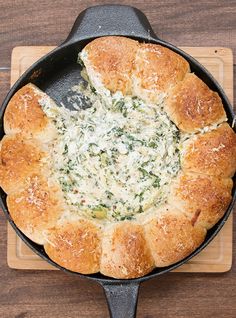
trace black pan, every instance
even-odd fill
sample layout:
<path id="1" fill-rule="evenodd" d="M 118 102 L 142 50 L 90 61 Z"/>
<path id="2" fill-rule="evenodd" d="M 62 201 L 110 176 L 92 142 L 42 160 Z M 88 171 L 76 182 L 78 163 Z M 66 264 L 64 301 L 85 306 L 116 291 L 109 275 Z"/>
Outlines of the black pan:
<path id="1" fill-rule="evenodd" d="M 89 8 L 79 14 L 66 41 L 38 61 L 29 69 L 24 73 L 11 89 L 5 99 L 0 111 L 1 124 L 0 129 L 1 139 L 4 135 L 3 124 L 3 117 L 7 104 L 14 93 L 27 83 L 32 82 L 51 96 L 59 104 L 68 93 L 69 88 L 76 84 L 81 80 L 80 75 L 80 66 L 76 63 L 78 52 L 90 41 L 97 37 L 109 35 L 116 35 L 127 36 L 137 40 L 159 44 L 169 48 L 181 55 L 190 63 L 191 69 L 198 76 L 213 90 L 218 92 L 223 102 L 230 124 L 233 122 L 234 114 L 227 97 L 220 86 L 207 70 L 193 58 L 176 47 L 158 38 L 153 31 L 145 15 L 137 9 L 132 7 L 120 5 L 103 5 Z M 41 256 L 44 260 L 65 272 L 90 279 L 102 285 L 107 299 L 111 317 L 116 318 L 128 318 L 135 317 L 137 304 L 138 292 L 140 283 L 147 280 L 170 271 L 183 264 L 201 251 L 216 235 L 225 223 L 232 209 L 235 198 L 235 180 L 234 178 L 233 199 L 223 218 L 209 231 L 203 244 L 188 257 L 173 265 L 162 268 L 157 268 L 147 275 L 138 279 L 122 280 L 118 280 L 107 277 L 100 274 L 84 275 L 72 272 L 60 266 L 49 259 L 42 246 L 38 245 L 25 236 L 17 227 L 12 220 L 7 209 L 6 200 L 6 194 L 0 189 L 0 204 L 8 220 L 18 235 L 37 255 Z"/>

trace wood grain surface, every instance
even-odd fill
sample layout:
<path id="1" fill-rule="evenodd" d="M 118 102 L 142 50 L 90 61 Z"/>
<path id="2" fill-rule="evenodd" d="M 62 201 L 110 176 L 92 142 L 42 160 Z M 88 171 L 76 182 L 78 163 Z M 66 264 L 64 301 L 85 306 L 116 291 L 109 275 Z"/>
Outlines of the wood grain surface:
<path id="1" fill-rule="evenodd" d="M 6 221 L 2 214 L 0 220 L 0 318 L 7 318 L 68 318 L 108 317 L 108 312 L 101 287 L 87 280 L 66 275 L 60 272 L 32 271 L 20 271 L 9 269 L 6 260 Z M 141 284 L 138 309 L 138 318 L 171 317 L 180 318 L 199 317 L 234 318 L 236 314 L 236 280 L 235 253 L 231 272 L 223 274 L 201 274 L 171 273 Z M 120 3 L 133 5 L 144 11 L 151 23 L 155 32 L 162 38 L 178 46 L 216 46 L 231 47 L 236 53 L 236 23 L 235 19 L 236 11 L 236 1 L 221 0 L 177 1 L 170 0 L 164 1 L 145 1 L 118 1 Z M 86 7 L 92 5 L 113 2 L 111 1 L 66 1 L 0 0 L 0 103 L 10 87 L 10 57 L 12 48 L 21 45 L 56 45 L 62 42 L 68 33 L 78 13 Z M 234 220 L 234 253 L 235 251 L 236 241 L 235 237 L 236 225 Z"/>

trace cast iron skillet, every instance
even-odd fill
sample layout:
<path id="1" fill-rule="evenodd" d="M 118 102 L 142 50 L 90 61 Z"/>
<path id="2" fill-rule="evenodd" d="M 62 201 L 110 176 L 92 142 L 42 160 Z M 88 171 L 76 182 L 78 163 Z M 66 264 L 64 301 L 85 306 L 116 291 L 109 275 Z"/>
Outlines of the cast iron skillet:
<path id="1" fill-rule="evenodd" d="M 25 72 L 10 90 L 4 101 L 0 111 L 0 137 L 2 138 L 4 134 L 3 125 L 3 119 L 4 111 L 10 99 L 16 91 L 29 82 L 32 82 L 48 93 L 58 103 L 63 100 L 68 93 L 69 88 L 80 81 L 80 66 L 76 63 L 78 52 L 90 41 L 97 37 L 109 35 L 116 35 L 127 36 L 142 41 L 160 44 L 171 49 L 184 57 L 191 64 L 191 70 L 205 82 L 212 90 L 217 91 L 222 99 L 230 124 L 232 123 L 234 116 L 231 106 L 225 94 L 222 89 L 216 81 L 205 68 L 189 55 L 172 45 L 158 38 L 153 31 L 145 15 L 137 9 L 129 6 L 117 5 L 104 5 L 89 8 L 79 14 L 66 41 L 54 50 L 39 60 L 29 69 Z M 0 189 L 0 204 L 8 220 L 20 238 L 37 254 L 50 264 L 66 272 L 82 277 L 86 277 L 101 284 L 104 289 L 108 303 L 110 314 L 112 318 L 128 318 L 135 317 L 137 304 L 138 292 L 140 283 L 149 279 L 168 272 L 183 264 L 198 253 L 215 237 L 226 221 L 232 209 L 235 198 L 235 181 L 234 179 L 233 199 L 223 218 L 209 231 L 203 244 L 188 257 L 173 265 L 162 268 L 158 268 L 146 276 L 137 279 L 123 280 L 118 280 L 107 277 L 100 274 L 84 275 L 72 272 L 51 261 L 44 251 L 43 247 L 33 242 L 22 233 L 13 222 L 7 209 L 6 200 L 6 194 Z"/>

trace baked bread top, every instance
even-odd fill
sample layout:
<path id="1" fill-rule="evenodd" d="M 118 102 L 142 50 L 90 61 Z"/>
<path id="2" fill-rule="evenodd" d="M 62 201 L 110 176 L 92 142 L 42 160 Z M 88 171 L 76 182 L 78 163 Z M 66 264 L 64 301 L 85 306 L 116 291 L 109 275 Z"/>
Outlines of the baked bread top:
<path id="1" fill-rule="evenodd" d="M 67 269 L 85 274 L 100 272 L 105 275 L 117 278 L 133 278 L 145 275 L 156 267 L 168 266 L 186 257 L 204 241 L 207 231 L 222 218 L 231 200 L 232 178 L 236 169 L 236 134 L 226 122 L 227 118 L 220 97 L 194 74 L 190 72 L 189 64 L 184 58 L 163 46 L 140 43 L 129 38 L 112 36 L 95 39 L 86 46 L 79 55 L 80 62 L 84 67 L 82 73 L 88 84 L 81 83 L 70 91 L 70 100 L 75 101 L 80 95 L 90 107 L 72 111 L 56 105 L 52 99 L 31 83 L 23 87 L 13 96 L 6 109 L 4 116 L 5 135 L 1 141 L 0 162 L 0 185 L 7 194 L 7 203 L 10 215 L 19 229 L 35 242 L 43 245 L 50 258 Z"/>

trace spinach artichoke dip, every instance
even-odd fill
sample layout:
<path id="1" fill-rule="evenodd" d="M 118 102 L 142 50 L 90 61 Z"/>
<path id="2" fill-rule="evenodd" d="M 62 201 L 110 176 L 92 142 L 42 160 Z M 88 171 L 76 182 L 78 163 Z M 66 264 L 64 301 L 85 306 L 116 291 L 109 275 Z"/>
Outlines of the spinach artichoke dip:
<path id="1" fill-rule="evenodd" d="M 160 105 L 158 106 L 146 103 L 140 98 L 128 96 L 123 96 L 120 91 L 112 95 L 97 93 L 90 84 L 81 84 L 72 88 L 72 98 L 81 97 L 90 104 L 88 108 L 71 111 L 63 106 L 59 107 L 54 104 L 41 102 L 43 109 L 47 116 L 53 120 L 58 132 L 58 138 L 54 142 L 52 156 L 54 169 L 63 191 L 67 204 L 76 212 L 88 217 L 118 221 L 135 219 L 137 215 L 166 202 L 170 182 L 180 169 L 179 152 L 179 132 L 176 126 L 170 120 Z"/>

